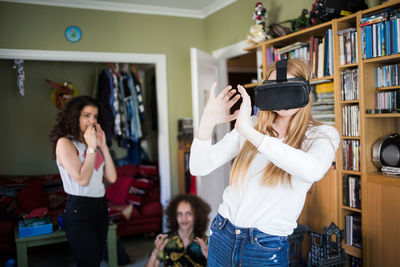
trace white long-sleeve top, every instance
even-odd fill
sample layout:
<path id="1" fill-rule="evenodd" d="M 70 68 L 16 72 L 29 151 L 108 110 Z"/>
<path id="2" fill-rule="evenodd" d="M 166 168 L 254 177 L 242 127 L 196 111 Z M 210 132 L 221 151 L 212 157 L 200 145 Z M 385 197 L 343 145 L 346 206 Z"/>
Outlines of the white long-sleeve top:
<path id="1" fill-rule="evenodd" d="M 297 220 L 302 210 L 307 193 L 313 182 L 320 180 L 330 167 L 334 159 L 340 138 L 335 128 L 325 125 L 309 127 L 306 133 L 306 138 L 303 142 L 300 150 L 283 143 L 283 138 L 279 139 L 265 135 L 262 142 L 258 148 L 258 152 L 251 164 L 243 183 L 227 187 L 224 191 L 222 204 L 220 204 L 218 212 L 238 227 L 254 227 L 268 234 L 282 236 L 290 235 L 297 226 Z M 191 146 L 190 163 L 191 175 L 204 176 L 236 157 L 245 141 L 236 130 L 232 130 L 217 143 L 212 145 L 211 140 L 202 140 L 195 138 Z M 260 185 L 265 168 L 270 162 L 292 175 L 291 184 L 281 183 L 275 186 Z"/>

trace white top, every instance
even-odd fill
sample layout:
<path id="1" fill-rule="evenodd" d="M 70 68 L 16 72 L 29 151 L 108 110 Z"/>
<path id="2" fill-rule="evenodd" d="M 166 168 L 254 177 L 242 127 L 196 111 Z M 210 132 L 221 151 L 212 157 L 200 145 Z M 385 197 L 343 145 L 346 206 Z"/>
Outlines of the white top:
<path id="1" fill-rule="evenodd" d="M 57 164 L 63 184 L 64 191 L 68 194 L 77 196 L 96 197 L 103 197 L 105 194 L 105 190 L 103 182 L 103 177 L 104 161 L 99 151 L 97 149 L 96 151 L 95 168 L 94 168 L 92 176 L 88 185 L 86 186 L 79 185 L 70 175 L 64 167 L 59 164 L 58 160 L 56 160 Z M 72 140 L 72 142 L 77 149 L 79 154 L 79 159 L 83 164 L 85 157 L 86 153 L 87 145 L 81 142 L 76 141 Z"/>
<path id="2" fill-rule="evenodd" d="M 258 152 L 251 164 L 243 183 L 238 186 L 228 186 L 223 193 L 223 202 L 219 207 L 218 212 L 224 217 L 230 220 L 237 227 L 254 227 L 268 234 L 282 236 L 290 235 L 297 226 L 296 222 L 302 210 L 307 193 L 313 182 L 320 180 L 330 167 L 334 159 L 340 138 L 335 128 L 325 125 L 309 127 L 306 133 L 306 138 L 303 143 L 301 149 L 296 149 L 282 142 L 284 140 L 265 135 L 262 142 L 258 148 Z M 245 141 L 236 130 L 233 130 L 212 146 L 211 140 L 202 140 L 195 138 L 192 144 L 190 158 L 190 170 L 193 175 L 202 176 L 206 175 L 217 168 L 236 157 Z M 270 162 L 292 175 L 292 186 L 282 183 L 274 187 L 264 186 L 260 184 L 265 168 Z"/>

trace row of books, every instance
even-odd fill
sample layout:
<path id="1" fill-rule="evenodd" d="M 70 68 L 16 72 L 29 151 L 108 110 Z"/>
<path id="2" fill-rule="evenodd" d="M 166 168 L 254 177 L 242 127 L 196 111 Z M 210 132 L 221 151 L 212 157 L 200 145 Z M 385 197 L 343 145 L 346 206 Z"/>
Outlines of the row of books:
<path id="1" fill-rule="evenodd" d="M 311 78 L 320 78 L 333 75 L 334 74 L 333 65 L 333 44 L 332 29 L 328 29 L 324 37 L 311 36 L 310 41 L 310 62 L 309 62 L 311 70 Z"/>
<path id="2" fill-rule="evenodd" d="M 357 29 L 355 28 L 348 28 L 337 32 L 335 33 L 339 35 L 339 41 L 340 61 L 340 65 L 350 64 L 359 62 L 358 61 L 357 36 Z"/>
<path id="3" fill-rule="evenodd" d="M 353 208 L 361 209 L 361 180 L 359 176 L 356 176 L 346 175 L 344 176 L 343 177 L 343 205 L 346 206 Z"/>
<path id="4" fill-rule="evenodd" d="M 362 242 L 361 221 L 361 216 L 357 214 L 353 215 L 349 215 L 345 217 L 346 227 L 346 235 L 345 240 L 346 244 L 360 248 L 362 248 Z"/>
<path id="5" fill-rule="evenodd" d="M 334 72 L 333 65 L 333 48 L 332 31 L 330 28 L 323 37 L 311 36 L 309 43 L 297 42 L 293 44 L 279 48 L 274 47 L 270 47 L 266 49 L 266 60 L 267 66 L 279 60 L 286 58 L 301 58 L 305 60 L 309 64 L 312 78 L 320 78 L 328 76 L 332 76 Z"/>
<path id="6" fill-rule="evenodd" d="M 185 139 L 185 138 L 189 139 L 193 138 L 193 119 L 191 118 L 183 118 L 178 120 L 178 139 Z"/>
<path id="7" fill-rule="evenodd" d="M 368 15 L 360 20 L 362 45 L 362 58 L 366 59 L 374 57 L 390 55 L 400 52 L 400 9 L 384 9 Z"/>
<path id="8" fill-rule="evenodd" d="M 376 93 L 375 102 L 375 109 L 382 110 L 400 110 L 400 90 L 395 90 L 397 91 L 392 91 L 380 92 Z"/>
<path id="9" fill-rule="evenodd" d="M 342 100 L 355 100 L 359 99 L 359 84 L 358 79 L 359 81 L 358 69 L 356 68 L 357 69 L 353 69 L 342 71 L 341 76 L 341 80 L 342 84 L 341 89 L 342 90 L 341 95 Z"/>
<path id="10" fill-rule="evenodd" d="M 358 140 L 343 140 L 342 144 L 343 154 L 343 169 L 348 170 L 356 171 L 360 171 L 360 141 Z"/>
<path id="11" fill-rule="evenodd" d="M 334 105 L 334 86 L 333 82 L 330 83 L 322 83 L 312 87 L 312 102 L 311 111 L 314 119 L 315 119 L 328 124 L 335 124 Z"/>
<path id="12" fill-rule="evenodd" d="M 281 48 L 271 47 L 266 49 L 266 59 L 267 65 L 269 65 L 279 60 L 287 58 L 289 59 L 298 58 L 305 60 L 307 63 L 309 60 L 310 55 L 309 52 L 309 44 L 307 43 L 297 42 L 295 43 Z"/>
<path id="13" fill-rule="evenodd" d="M 399 75 L 400 77 L 400 64 L 391 64 L 393 65 L 380 66 L 375 68 L 375 76 L 376 86 L 377 88 L 381 87 L 385 87 L 398 86 L 400 85 Z"/>
<path id="14" fill-rule="evenodd" d="M 360 136 L 360 115 L 359 106 L 357 105 L 346 105 L 342 107 L 342 132 L 343 136 Z"/>
<path id="15" fill-rule="evenodd" d="M 351 267 L 362 267 L 362 259 L 352 256 L 351 259 Z"/>

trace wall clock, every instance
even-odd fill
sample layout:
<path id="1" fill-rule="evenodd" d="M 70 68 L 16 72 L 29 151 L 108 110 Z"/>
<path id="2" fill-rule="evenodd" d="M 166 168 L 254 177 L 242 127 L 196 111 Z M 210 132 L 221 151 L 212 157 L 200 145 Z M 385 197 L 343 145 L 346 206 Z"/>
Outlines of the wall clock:
<path id="1" fill-rule="evenodd" d="M 82 37 L 82 33 L 80 29 L 76 26 L 70 26 L 66 28 L 65 32 L 65 36 L 67 40 L 74 43 L 79 41 Z"/>

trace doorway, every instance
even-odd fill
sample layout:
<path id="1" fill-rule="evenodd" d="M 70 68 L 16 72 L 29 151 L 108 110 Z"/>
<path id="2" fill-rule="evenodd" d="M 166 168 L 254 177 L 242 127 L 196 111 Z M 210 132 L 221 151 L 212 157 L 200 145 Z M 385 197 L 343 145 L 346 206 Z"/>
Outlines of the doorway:
<path id="1" fill-rule="evenodd" d="M 0 49 L 0 59 L 20 59 L 25 60 L 48 61 L 87 62 L 101 62 L 105 63 L 112 62 L 119 62 L 143 64 L 154 64 L 155 68 L 155 75 L 157 106 L 157 114 L 158 134 L 157 138 L 158 148 L 158 157 L 160 177 L 160 198 L 161 204 L 165 207 L 170 199 L 171 195 L 170 164 L 169 132 L 168 121 L 167 85 L 166 68 L 166 56 L 162 54 L 146 54 L 124 53 L 87 52 L 64 51 L 42 50 Z"/>

